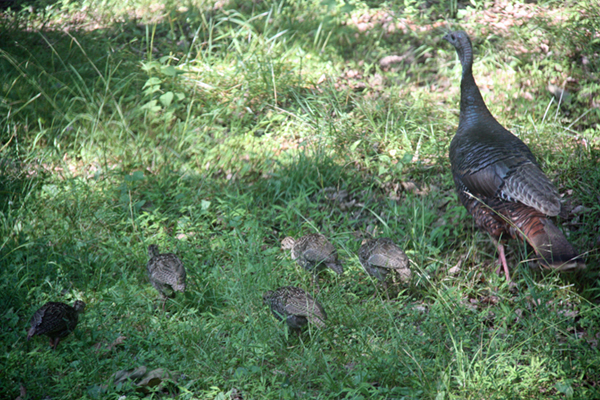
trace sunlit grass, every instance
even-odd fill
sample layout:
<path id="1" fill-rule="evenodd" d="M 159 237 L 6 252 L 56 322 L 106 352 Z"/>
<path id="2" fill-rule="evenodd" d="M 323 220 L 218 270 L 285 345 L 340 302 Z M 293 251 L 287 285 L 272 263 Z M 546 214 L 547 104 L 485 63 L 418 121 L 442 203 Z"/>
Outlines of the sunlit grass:
<path id="1" fill-rule="evenodd" d="M 143 396 L 131 386 L 111 385 L 113 373 L 140 367 L 171 370 L 174 382 L 153 389 L 156 397 L 220 399 L 240 393 L 246 398 L 596 398 L 599 375 L 597 288 L 599 206 L 597 82 L 592 73 L 599 63 L 585 35 L 567 36 L 561 29 L 594 29 L 586 15 L 594 5 L 516 4 L 486 14 L 484 2 L 390 3 L 280 2 L 102 3 L 83 1 L 3 14 L 0 24 L 12 37 L 0 50 L 0 167 L 0 296 L 3 306 L 1 391 L 16 399 L 21 384 L 31 398 L 110 398 Z M 575 214 L 559 220 L 570 241 L 587 256 L 588 273 L 561 275 L 529 268 L 527 247 L 512 241 L 507 248 L 516 288 L 495 274 L 495 246 L 475 226 L 455 194 L 446 151 L 458 123 L 460 67 L 453 49 L 440 39 L 446 27 L 465 28 L 475 40 L 474 75 L 494 116 L 529 145 Z M 415 278 L 409 286 L 392 288 L 391 302 L 361 267 L 355 252 L 366 235 L 392 237 L 409 255 Z M 311 291 L 328 312 L 328 328 L 295 336 L 273 317 L 262 303 L 262 291 L 293 284 Z M 311 276 L 279 249 L 281 238 L 315 232 L 326 234 L 337 248 L 346 270 L 344 276 L 322 273 L 318 292 L 311 284 Z M 76 331 L 51 352 L 44 337 L 24 341 L 30 315 L 45 301 L 71 302 L 80 298 L 89 305 Z M 146 278 L 147 247 L 151 242 L 180 255 L 188 271 L 188 292 L 168 301 L 163 315 L 158 295 Z M 570 104 L 560 103 L 546 90 L 549 82 L 574 92 Z M 403 62 L 384 68 L 378 61 L 388 55 L 406 56 Z M 530 24 L 512 24 L 524 9 L 533 14 Z M 508 32 L 489 23 L 507 22 Z"/>

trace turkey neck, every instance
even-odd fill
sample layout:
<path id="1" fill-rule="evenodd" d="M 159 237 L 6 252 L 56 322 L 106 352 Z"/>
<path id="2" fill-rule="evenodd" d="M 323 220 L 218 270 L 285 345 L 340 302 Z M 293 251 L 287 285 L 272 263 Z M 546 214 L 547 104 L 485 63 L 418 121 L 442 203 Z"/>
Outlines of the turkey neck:
<path id="1" fill-rule="evenodd" d="M 472 74 L 472 69 L 473 57 L 472 48 L 469 43 L 463 43 L 462 52 L 460 59 L 462 67 L 461 92 L 459 124 L 458 131 L 465 129 L 470 125 L 489 120 L 497 123 L 487 108 Z"/>

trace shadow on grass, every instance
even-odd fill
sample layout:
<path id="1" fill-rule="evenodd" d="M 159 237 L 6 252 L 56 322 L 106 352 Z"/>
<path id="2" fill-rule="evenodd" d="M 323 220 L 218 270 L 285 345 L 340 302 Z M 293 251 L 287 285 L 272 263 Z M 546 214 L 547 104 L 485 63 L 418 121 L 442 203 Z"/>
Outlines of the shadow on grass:
<path id="1" fill-rule="evenodd" d="M 593 344 L 598 324 L 597 309 L 583 306 L 578 316 L 570 312 L 576 301 L 553 275 L 533 275 L 523 268 L 518 295 L 498 287 L 491 270 L 480 273 L 471 267 L 484 267 L 485 250 L 475 255 L 464 247 L 476 234 L 453 193 L 439 188 L 449 186 L 448 175 L 416 172 L 410 164 L 387 181 L 352 164 L 345 165 L 319 147 L 248 169 L 238 153 L 230 171 L 209 170 L 205 173 L 191 160 L 184 168 L 171 163 L 169 148 L 159 141 L 177 134 L 168 124 L 163 138 L 140 145 L 154 147 L 167 160 L 156 169 L 150 162 L 105 169 L 83 179 L 83 171 L 29 179 L 20 172 L 6 178 L 6 198 L 14 202 L 0 205 L 4 217 L 1 256 L 0 288 L 4 304 L 2 341 L 8 349 L 1 391 L 15 397 L 18 380 L 27 375 L 32 397 L 83 397 L 87 385 L 103 383 L 116 371 L 140 363 L 184 371 L 191 379 L 181 378 L 181 387 L 201 394 L 215 386 L 245 388 L 255 398 L 270 390 L 297 398 L 312 394 L 333 397 L 434 397 L 440 393 L 504 397 L 539 396 L 539 388 L 553 392 L 556 380 L 576 380 L 591 394 L 598 379 L 598 349 Z M 22 33 L 1 66 L 14 88 L 3 87 L 9 109 L 19 111 L 10 124 L 31 127 L 48 123 L 55 133 L 42 137 L 45 146 L 62 145 L 61 151 L 78 140 L 59 115 L 84 111 L 97 92 L 106 89 L 96 69 L 115 48 L 125 64 L 117 69 L 122 89 L 116 96 L 139 92 L 144 80 L 136 75 L 136 62 L 145 57 L 145 44 L 133 40 L 146 31 L 131 21 L 114 42 L 107 39 L 107 30 L 61 34 Z M 329 329 L 290 344 L 261 302 L 261 291 L 286 284 L 306 285 L 308 278 L 279 248 L 282 237 L 320 231 L 331 237 L 348 267 L 345 276 L 328 281 L 319 295 L 332 319 Z M 367 282 L 354 254 L 365 232 L 394 237 L 430 281 L 393 302 L 371 300 Z M 78 297 L 91 304 L 78 329 L 57 353 L 31 352 L 23 345 L 26 324 L 34 308 L 49 300 L 71 301 Z M 189 292 L 168 303 L 166 316 L 157 311 L 158 296 L 146 279 L 147 245 L 153 243 L 180 255 L 189 271 Z M 596 205 L 594 162 L 579 161 L 572 164 L 572 172 L 588 171 L 585 204 Z M 573 231 L 582 240 L 592 244 L 598 222 L 596 208 Z M 416 183 L 430 191 L 422 194 L 399 190 L 391 199 L 393 185 L 406 180 L 406 174 L 422 179 Z M 121 335 L 130 338 L 113 351 L 96 353 L 92 346 L 113 341 Z M 464 252 L 467 265 L 459 277 L 450 277 L 445 272 Z M 589 281 L 590 298 L 597 301 L 597 280 Z M 597 269 L 597 254 L 592 253 L 588 263 Z M 75 36 L 86 53 L 71 45 Z M 321 19 L 303 28 L 317 30 Z M 23 130 L 31 143 L 37 134 Z M 159 29 L 166 36 L 166 24 Z"/>
<path id="2" fill-rule="evenodd" d="M 20 242 L 11 239 L 3 249 L 1 290 L 13 299 L 3 317 L 12 330 L 3 334 L 3 341 L 11 344 L 11 381 L 13 385 L 19 373 L 29 372 L 40 383 L 60 372 L 46 368 L 52 359 L 35 353 L 39 363 L 16 364 L 18 358 L 28 357 L 23 344 L 24 330 L 31 309 L 49 299 L 70 302 L 79 295 L 91 304 L 77 331 L 66 340 L 57 357 L 69 357 L 74 349 L 85 360 L 100 358 L 100 376 L 94 372 L 97 385 L 125 366 L 155 362 L 174 370 L 182 365 L 198 381 L 186 389 L 203 391 L 206 384 L 237 385 L 259 379 L 266 364 L 283 372 L 278 375 L 268 374 L 274 387 L 317 387 L 321 391 L 389 395 L 424 395 L 442 378 L 448 389 L 496 393 L 499 389 L 492 381 L 509 373 L 517 361 L 524 377 L 504 392 L 515 394 L 529 386 L 536 373 L 574 364 L 580 365 L 590 392 L 598 373 L 597 367 L 584 360 L 597 360 L 598 353 L 569 333 L 570 326 L 590 336 L 597 321 L 597 310 L 582 308 L 580 317 L 564 313 L 576 305 L 570 300 L 558 303 L 556 290 L 537 283 L 545 280 L 522 270 L 521 292 L 514 296 L 481 280 L 468 289 L 463 281 L 451 282 L 431 269 L 431 284 L 392 302 L 369 300 L 370 292 L 353 286 L 366 284 L 352 255 L 358 243 L 347 244 L 370 225 L 379 225 L 381 234 L 400 234 L 413 260 L 426 269 L 425 262 L 462 245 L 452 241 L 466 237 L 460 226 L 434 226 L 440 217 L 439 204 L 448 200 L 436 192 L 423 196 L 403 192 L 398 200 L 390 200 L 383 188 L 349 165 L 342 165 L 320 150 L 302 152 L 266 171 L 234 171 L 230 179 L 222 174 L 170 171 L 165 168 L 156 174 L 125 174 L 77 183 L 77 178 L 54 183 L 30 198 L 40 227 Z M 305 274 L 294 273 L 293 264 L 278 248 L 282 236 L 320 229 L 333 238 L 349 267 L 341 282 L 327 281 L 319 295 L 331 317 L 331 326 L 320 334 L 306 335 L 297 342 L 286 340 L 261 303 L 261 291 L 285 284 L 306 284 Z M 165 317 L 158 310 L 158 297 L 145 278 L 146 247 L 150 243 L 159 243 L 165 250 L 177 252 L 187 265 L 190 282 L 188 293 L 168 302 Z M 121 335 L 128 337 L 122 346 L 98 356 L 91 346 L 113 341 Z M 530 358 L 542 350 L 548 367 L 536 366 Z M 34 382 L 31 393 L 46 393 L 47 389 Z M 360 212 L 364 221 L 353 226 L 353 212 Z M 178 351 L 156 351 L 174 348 Z"/>

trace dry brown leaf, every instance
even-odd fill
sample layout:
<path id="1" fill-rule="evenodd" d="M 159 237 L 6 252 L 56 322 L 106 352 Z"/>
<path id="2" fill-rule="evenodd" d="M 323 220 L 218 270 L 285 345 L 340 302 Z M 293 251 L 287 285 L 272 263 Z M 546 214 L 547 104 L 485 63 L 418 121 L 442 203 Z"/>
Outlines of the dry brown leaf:
<path id="1" fill-rule="evenodd" d="M 384 57 L 379 61 L 380 66 L 383 68 L 387 68 L 391 65 L 396 63 L 400 63 L 404 61 L 407 56 L 405 55 L 401 56 L 395 55 L 392 55 Z"/>
<path id="2" fill-rule="evenodd" d="M 408 181 L 404 182 L 404 180 L 401 184 L 405 191 L 410 192 L 412 192 L 418 190 L 418 189 L 417 185 L 413 182 L 412 181 Z"/>
<path id="3" fill-rule="evenodd" d="M 127 338 L 126 336 L 121 335 L 117 338 L 111 343 L 107 345 L 105 341 L 98 342 L 98 343 L 93 346 L 96 352 L 100 352 L 102 350 L 108 352 L 112 350 L 117 346 L 123 344 L 123 343 Z"/>
<path id="4" fill-rule="evenodd" d="M 487 296 L 484 296 L 480 299 L 482 303 L 486 303 L 495 305 L 499 303 L 500 301 L 499 297 L 495 295 L 491 295 Z"/>
<path id="5" fill-rule="evenodd" d="M 128 338 L 125 336 L 121 335 L 115 339 L 108 347 L 107 350 L 111 350 L 115 347 L 124 343 L 124 341 Z"/>
<path id="6" fill-rule="evenodd" d="M 25 387 L 21 384 L 20 385 L 20 395 L 14 400 L 25 400 L 27 396 L 27 392 Z"/>
<path id="7" fill-rule="evenodd" d="M 233 387 L 229 393 L 229 396 L 230 400 L 243 400 L 243 396 L 241 391 Z"/>
<path id="8" fill-rule="evenodd" d="M 158 368 L 147 373 L 142 380 L 137 383 L 136 391 L 145 393 L 146 394 L 150 392 L 149 388 L 155 387 L 163 383 L 163 381 L 167 379 L 172 380 L 172 373 L 167 370 L 162 368 Z"/>
<path id="9" fill-rule="evenodd" d="M 161 368 L 155 369 L 151 371 L 148 371 L 146 366 L 140 366 L 140 367 L 127 370 L 123 370 L 116 372 L 113 376 L 113 384 L 115 385 L 129 381 L 133 383 L 136 391 L 146 394 L 150 393 L 150 388 L 151 388 L 161 385 L 166 380 L 174 380 L 174 372 Z"/>
<path id="10" fill-rule="evenodd" d="M 461 257 L 456 265 L 448 270 L 448 274 L 453 275 L 455 275 L 460 272 L 460 268 L 461 268 L 463 262 L 463 258 Z"/>
<path id="11" fill-rule="evenodd" d="M 142 377 L 146 374 L 147 368 L 144 366 L 140 366 L 140 367 L 127 370 L 123 370 L 116 372 L 113 376 L 113 383 L 116 384 L 123 383 L 128 380 L 134 381 Z"/>

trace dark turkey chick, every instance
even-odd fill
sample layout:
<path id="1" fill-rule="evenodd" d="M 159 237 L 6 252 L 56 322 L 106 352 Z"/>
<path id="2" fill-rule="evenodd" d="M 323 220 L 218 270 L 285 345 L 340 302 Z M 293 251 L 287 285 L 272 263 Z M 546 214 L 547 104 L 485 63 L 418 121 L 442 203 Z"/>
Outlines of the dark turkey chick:
<path id="1" fill-rule="evenodd" d="M 507 236 L 527 241 L 533 248 L 540 263 L 547 267 L 560 270 L 566 270 L 585 267 L 579 255 L 561 232 L 547 216 L 557 216 L 562 208 L 558 191 L 542 171 L 528 146 L 497 122 L 486 106 L 472 74 L 473 55 L 471 41 L 464 31 L 447 33 L 443 38 L 454 46 L 462 66 L 461 92 L 459 124 L 456 134 L 452 140 L 449 153 L 453 176 L 460 200 L 473 217 L 477 225 L 491 235 L 497 245 L 499 256 L 507 281 L 510 277 L 501 238 Z"/>
<path id="2" fill-rule="evenodd" d="M 50 339 L 50 346 L 55 350 L 62 338 L 68 336 L 76 327 L 78 323 L 79 314 L 83 312 L 85 308 L 85 303 L 77 300 L 73 306 L 60 302 L 48 302 L 35 312 L 30 321 L 30 328 L 27 335 L 27 342 L 34 336 L 39 335 L 47 335 Z"/>
<path id="3" fill-rule="evenodd" d="M 285 286 L 273 291 L 268 291 L 263 294 L 263 300 L 265 304 L 269 306 L 274 316 L 279 320 L 285 320 L 288 326 L 294 330 L 299 330 L 309 323 L 316 325 L 320 328 L 324 328 L 327 316 L 321 305 L 309 294 L 297 287 L 291 286 Z"/>
<path id="4" fill-rule="evenodd" d="M 386 276 L 393 271 L 398 275 L 402 283 L 408 283 L 412 275 L 409 265 L 409 260 L 404 251 L 389 238 L 366 239 L 361 246 L 358 254 L 361 264 L 368 274 L 374 277 L 384 284 L 387 290 Z"/>
<path id="5" fill-rule="evenodd" d="M 318 234 L 308 234 L 296 240 L 291 237 L 287 237 L 282 240 L 282 250 L 291 250 L 291 257 L 301 266 L 307 270 L 315 273 L 319 270 L 326 267 L 331 269 L 338 274 L 343 274 L 343 266 L 338 260 L 337 252 L 335 248 L 327 239 L 324 235 Z"/>
<path id="6" fill-rule="evenodd" d="M 163 312 L 167 298 L 174 298 L 176 290 L 183 293 L 186 287 L 186 270 L 181 260 L 176 255 L 171 253 L 159 254 L 158 246 L 154 245 L 150 245 L 148 249 L 149 259 L 147 266 L 147 272 L 151 283 L 154 287 L 163 296 Z"/>

